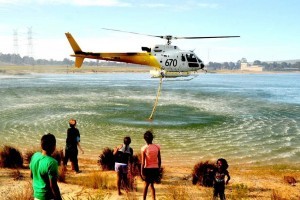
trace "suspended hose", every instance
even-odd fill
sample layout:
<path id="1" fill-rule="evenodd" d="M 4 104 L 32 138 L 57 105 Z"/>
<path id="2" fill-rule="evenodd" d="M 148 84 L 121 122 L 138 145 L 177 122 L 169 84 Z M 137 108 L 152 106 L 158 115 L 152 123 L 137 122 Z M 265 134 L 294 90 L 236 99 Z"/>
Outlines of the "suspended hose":
<path id="1" fill-rule="evenodd" d="M 152 120 L 153 118 L 154 113 L 155 113 L 158 102 L 158 97 L 159 99 L 162 84 L 163 76 L 162 77 L 161 75 L 160 80 L 159 86 L 157 91 L 156 100 L 154 104 L 152 112 L 149 118 L 149 120 Z"/>

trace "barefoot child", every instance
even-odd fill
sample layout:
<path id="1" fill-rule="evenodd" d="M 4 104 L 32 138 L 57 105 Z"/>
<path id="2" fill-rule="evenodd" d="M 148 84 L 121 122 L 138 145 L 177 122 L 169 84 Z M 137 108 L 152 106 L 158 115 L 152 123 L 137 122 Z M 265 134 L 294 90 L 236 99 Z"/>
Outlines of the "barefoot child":
<path id="1" fill-rule="evenodd" d="M 214 188 L 213 199 L 215 200 L 219 195 L 221 200 L 225 200 L 225 184 L 227 185 L 230 179 L 230 176 L 228 170 L 227 172 L 228 165 L 227 161 L 225 159 L 221 158 L 219 159 L 218 159 L 216 164 L 216 168 L 214 171 L 214 181 L 213 188 Z M 225 178 L 227 175 L 227 179 L 225 182 Z"/>
<path id="2" fill-rule="evenodd" d="M 156 199 L 155 194 L 154 182 L 158 180 L 160 172 L 161 165 L 161 161 L 160 146 L 157 144 L 153 144 L 152 142 L 154 137 L 151 131 L 146 131 L 144 135 L 144 138 L 147 144 L 142 147 L 141 150 L 142 159 L 141 168 L 141 172 L 142 176 L 145 181 L 145 185 L 143 195 L 143 199 L 146 200 L 148 188 L 150 184 L 150 186 L 152 194 L 152 199 L 154 200 Z"/>
<path id="3" fill-rule="evenodd" d="M 117 182 L 118 194 L 121 195 L 121 181 L 123 180 L 125 186 L 126 191 L 130 190 L 129 189 L 128 176 L 127 178 L 128 172 L 128 166 L 132 161 L 133 153 L 133 149 L 129 146 L 131 142 L 131 138 L 127 136 L 128 137 L 124 137 L 124 144 L 120 146 L 115 148 L 113 153 L 115 157 L 115 170 L 117 173 Z M 132 171 L 131 169 L 130 172 Z"/>

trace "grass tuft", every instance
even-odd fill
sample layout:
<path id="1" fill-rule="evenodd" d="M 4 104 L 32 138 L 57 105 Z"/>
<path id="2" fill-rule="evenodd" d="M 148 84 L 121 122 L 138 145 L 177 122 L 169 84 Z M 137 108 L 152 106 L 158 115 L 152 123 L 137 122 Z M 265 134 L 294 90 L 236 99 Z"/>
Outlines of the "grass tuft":
<path id="1" fill-rule="evenodd" d="M 19 150 L 16 149 L 16 148 L 9 146 L 4 146 L 0 151 L 0 167 L 5 168 L 22 168 L 23 166 L 23 157 Z"/>
<path id="2" fill-rule="evenodd" d="M 194 166 L 192 174 L 192 182 L 194 185 L 199 184 L 203 186 L 210 187 L 214 186 L 213 185 L 213 175 L 212 171 L 215 167 L 214 163 L 213 163 L 209 161 L 202 162 L 204 161 L 200 161 Z"/>
<path id="3" fill-rule="evenodd" d="M 171 185 L 169 185 L 166 189 L 166 194 L 164 198 L 164 199 L 169 200 L 184 200 L 199 199 L 199 195 L 192 192 L 191 193 L 190 186 L 186 185 L 187 184 L 183 184 L 180 182 L 176 182 Z M 209 198 L 204 198 L 202 195 L 203 199 L 211 199 Z M 211 198 L 211 195 L 210 196 Z"/>
<path id="4" fill-rule="evenodd" d="M 287 200 L 281 196 L 277 190 L 273 190 L 271 196 L 271 200 Z"/>
<path id="5" fill-rule="evenodd" d="M 249 193 L 249 189 L 248 186 L 242 183 L 238 184 L 233 184 L 231 187 L 231 191 L 230 195 L 227 196 L 231 198 L 229 199 L 234 199 L 238 200 L 239 199 L 243 199 L 247 198 Z M 225 192 L 226 194 L 226 189 Z"/>
<path id="6" fill-rule="evenodd" d="M 105 147 L 99 157 L 98 163 L 104 171 L 107 170 L 114 170 L 115 161 L 113 153 L 113 149 L 111 149 L 107 147 L 106 148 Z"/>

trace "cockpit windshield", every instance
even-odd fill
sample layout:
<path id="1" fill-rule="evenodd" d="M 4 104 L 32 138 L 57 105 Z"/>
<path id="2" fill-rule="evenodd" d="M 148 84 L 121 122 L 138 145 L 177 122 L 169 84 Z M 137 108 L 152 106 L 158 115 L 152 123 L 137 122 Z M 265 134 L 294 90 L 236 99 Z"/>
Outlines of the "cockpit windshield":
<path id="1" fill-rule="evenodd" d="M 193 54 L 186 54 L 187 60 L 189 62 L 197 62 L 197 59 L 195 55 Z"/>

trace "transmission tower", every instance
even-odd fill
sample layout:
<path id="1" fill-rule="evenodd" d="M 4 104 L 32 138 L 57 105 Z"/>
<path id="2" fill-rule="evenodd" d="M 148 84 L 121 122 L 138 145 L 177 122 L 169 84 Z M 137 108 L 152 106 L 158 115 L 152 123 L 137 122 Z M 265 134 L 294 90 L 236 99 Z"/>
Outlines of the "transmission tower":
<path id="1" fill-rule="evenodd" d="M 28 44 L 27 48 L 28 52 L 27 51 L 28 57 L 33 57 L 33 44 L 32 31 L 32 27 L 28 27 L 27 36 Z"/>
<path id="2" fill-rule="evenodd" d="M 13 55 L 11 57 L 11 63 L 16 63 L 16 58 L 19 53 L 19 48 L 18 35 L 18 31 L 19 30 L 15 29 L 13 31 Z"/>
<path id="3" fill-rule="evenodd" d="M 13 31 L 13 38 L 14 52 L 13 53 L 17 55 L 19 52 L 18 36 L 18 31 L 19 30 L 15 29 Z"/>

